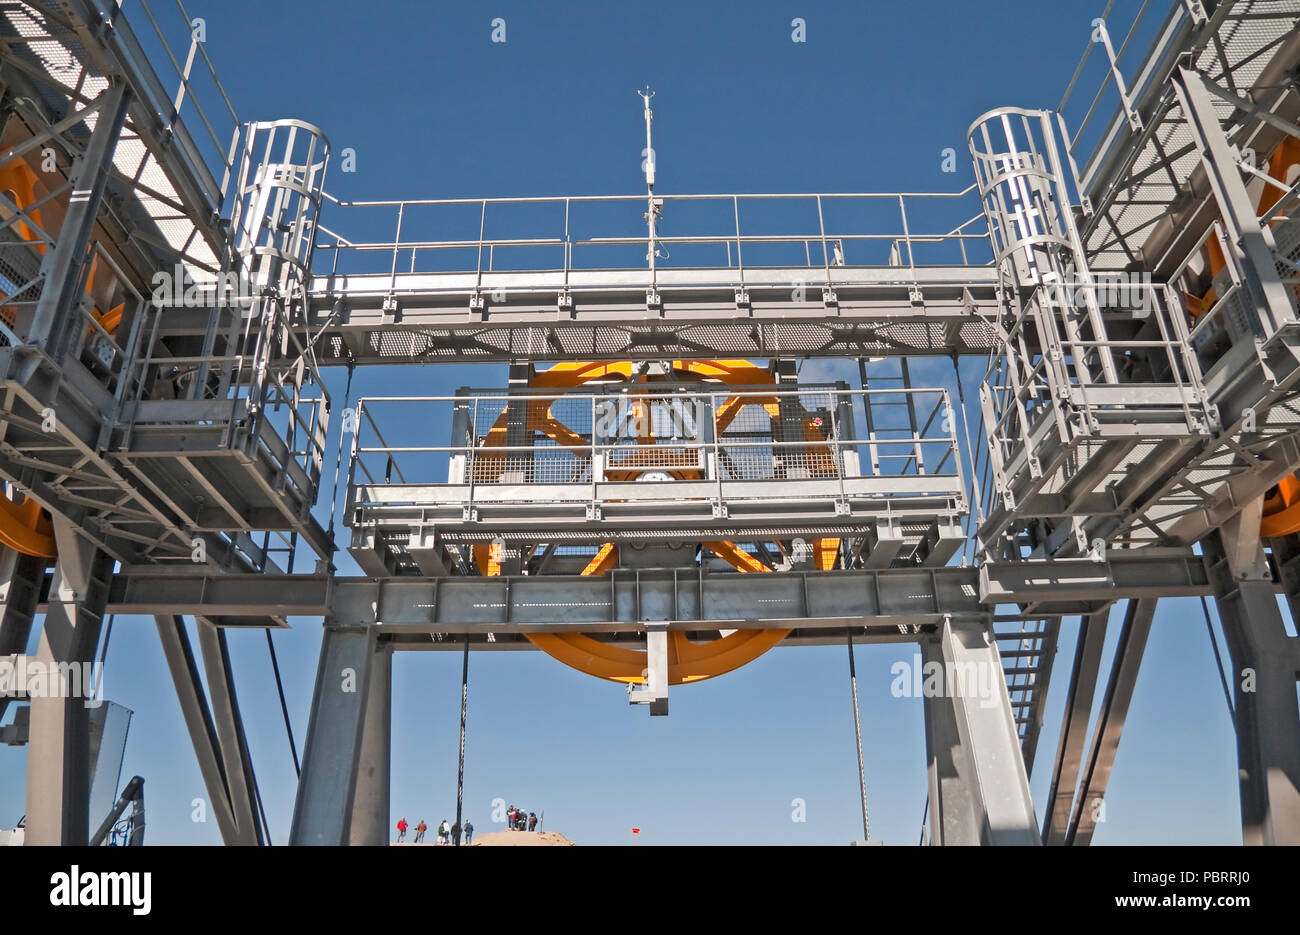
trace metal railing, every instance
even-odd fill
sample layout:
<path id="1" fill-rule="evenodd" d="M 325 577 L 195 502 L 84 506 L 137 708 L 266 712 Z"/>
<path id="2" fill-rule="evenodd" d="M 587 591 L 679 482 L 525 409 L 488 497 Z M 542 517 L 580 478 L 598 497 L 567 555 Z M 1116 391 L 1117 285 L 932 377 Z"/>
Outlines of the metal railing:
<path id="1" fill-rule="evenodd" d="M 1152 0 L 1143 0 L 1130 20 L 1126 17 L 1119 21 L 1128 23 L 1117 45 L 1111 32 L 1115 0 L 1108 0 L 1099 17 L 1088 23 L 1089 37 L 1083 53 L 1056 110 L 1075 128 L 1067 141 L 1069 152 L 1089 151 L 1082 176 L 1089 179 L 1096 160 L 1102 155 L 1109 141 L 1108 129 L 1124 122 L 1133 130 L 1141 126 L 1136 104 L 1148 89 L 1154 76 L 1152 68 L 1160 55 L 1193 21 L 1187 0 L 1167 0 L 1165 15 L 1157 26 L 1147 19 L 1153 5 Z M 1090 95 L 1075 96 L 1086 74 L 1089 88 L 1095 83 L 1096 90 Z M 1106 122 L 1096 127 L 1094 121 L 1099 115 Z M 1152 36 L 1149 44 L 1141 41 L 1148 35 Z"/>
<path id="2" fill-rule="evenodd" d="M 1138 295 L 1154 334 L 1148 338 L 1133 336 L 1116 337 L 1074 329 L 1067 332 L 1055 314 L 1030 315 L 1032 300 L 1008 328 L 1003 348 L 993 356 L 985 382 L 991 394 L 996 419 L 991 426 L 992 437 L 1008 443 L 1012 436 L 1027 437 L 1027 430 L 1056 399 L 1070 398 L 1091 425 L 1097 410 L 1138 406 L 1132 398 L 1121 402 L 1107 398 L 1108 391 L 1122 386 L 1139 386 L 1145 389 L 1175 388 L 1181 392 L 1153 397 L 1152 404 L 1166 406 L 1169 399 L 1178 400 L 1190 430 L 1199 421 L 1185 400 L 1197 398 L 1202 385 L 1201 371 L 1192 348 L 1182 306 L 1168 285 L 1134 285 L 1124 287 Z M 1099 350 L 1107 350 L 1120 364 L 1115 382 L 1108 379 L 1097 363 Z M 1037 303 L 1047 310 L 1068 308 L 1071 303 L 1055 300 Z M 1056 346 L 1065 352 L 1061 360 L 1054 360 L 1040 349 Z M 1035 292 L 1049 292 L 1063 288 L 1060 284 L 1036 286 Z M 1019 429 L 1009 431 L 1013 419 Z"/>
<path id="3" fill-rule="evenodd" d="M 301 335 L 289 325 L 286 311 L 275 301 L 258 296 L 246 306 L 215 301 L 205 307 L 207 322 L 201 344 L 191 353 L 176 353 L 158 338 L 162 317 L 176 310 L 149 303 L 136 339 L 139 350 L 131 355 L 130 384 L 137 391 L 125 413 L 128 435 L 154 426 L 196 424 L 201 427 L 223 429 L 226 445 L 235 443 L 237 431 L 246 430 L 262 444 L 276 448 L 269 454 L 283 469 L 293 462 L 301 470 L 302 495 L 313 501 L 322 471 L 330 398 L 320 378 L 311 346 L 303 344 Z M 186 408 L 172 403 L 208 404 Z"/>
<path id="4" fill-rule="evenodd" d="M 864 495 L 863 482 L 872 481 L 870 496 L 964 498 L 965 483 L 957 445 L 957 427 L 946 389 L 851 390 L 833 387 L 699 391 L 631 390 L 626 392 L 366 398 L 358 402 L 348 477 L 350 499 L 355 505 L 368 499 L 360 487 L 410 487 L 414 502 L 437 502 L 440 490 L 459 489 L 446 500 L 471 509 L 475 502 L 536 502 L 584 501 L 597 505 L 606 500 L 668 501 L 705 492 L 717 502 L 742 496 L 755 499 L 826 498 L 841 500 Z M 449 432 L 453 435 L 448 444 L 431 444 L 421 438 L 395 437 Z"/>
<path id="5" fill-rule="evenodd" d="M 394 280 L 402 273 L 453 272 L 478 274 L 516 271 L 559 272 L 566 275 L 577 270 L 647 268 L 650 249 L 660 250 L 653 270 L 680 268 L 730 270 L 727 280 L 743 290 L 746 269 L 795 267 L 809 270 L 808 280 L 832 282 L 836 266 L 915 267 L 929 265 L 989 265 L 991 258 L 984 221 L 973 187 L 950 193 L 823 193 L 655 195 L 664 202 L 661 230 L 652 241 L 636 229 L 645 195 L 584 196 L 337 202 L 334 227 L 370 231 L 393 230 L 391 238 L 364 240 L 351 238 L 322 225 L 317 242 L 317 274 L 388 273 Z M 797 221 L 782 218 L 783 233 L 758 233 L 741 215 L 774 206 L 789 215 L 804 211 L 806 228 L 790 233 Z M 540 236 L 492 237 L 488 233 L 494 219 L 511 211 L 534 216 L 515 220 L 512 230 L 536 226 Z M 716 216 L 713 220 L 686 219 L 700 233 L 672 234 L 684 215 L 705 213 L 711 208 Z M 942 206 L 944 218 L 940 223 L 916 206 L 919 201 Z M 375 220 L 375 212 L 387 213 L 388 221 Z M 917 214 L 937 228 L 928 231 Z M 464 236 L 447 236 L 458 228 Z M 537 213 L 550 214 L 538 223 Z"/>
<path id="6" fill-rule="evenodd" d="M 206 22 L 193 18 L 180 0 L 135 0 L 149 22 L 163 56 L 150 55 L 149 60 L 160 69 L 162 57 L 170 64 L 173 72 L 170 76 L 159 74 L 159 80 L 168 85 L 173 79 L 179 83 L 169 101 L 170 109 L 159 116 L 169 125 L 183 120 L 183 113 L 192 114 L 205 133 L 195 141 L 214 177 L 220 176 L 219 189 L 223 202 L 227 195 L 237 156 L 240 120 L 206 49 Z M 178 56 L 173 42 L 183 34 L 189 37 L 183 63 Z"/>

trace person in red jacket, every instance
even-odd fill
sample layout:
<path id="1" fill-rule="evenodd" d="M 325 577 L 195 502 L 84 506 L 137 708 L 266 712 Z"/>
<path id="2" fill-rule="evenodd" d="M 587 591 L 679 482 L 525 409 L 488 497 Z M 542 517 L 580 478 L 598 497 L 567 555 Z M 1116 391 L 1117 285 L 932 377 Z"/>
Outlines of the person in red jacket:
<path id="1" fill-rule="evenodd" d="M 408 826 L 406 819 L 402 817 L 397 824 L 397 829 L 399 833 L 397 840 L 400 843 L 405 841 L 406 833 Z"/>

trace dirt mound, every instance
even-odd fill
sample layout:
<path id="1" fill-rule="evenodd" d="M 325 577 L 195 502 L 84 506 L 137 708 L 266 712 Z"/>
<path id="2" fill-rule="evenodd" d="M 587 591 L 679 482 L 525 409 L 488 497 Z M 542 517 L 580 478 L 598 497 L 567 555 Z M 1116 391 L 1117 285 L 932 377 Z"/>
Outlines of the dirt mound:
<path id="1" fill-rule="evenodd" d="M 552 831 L 531 832 L 521 831 L 499 831 L 476 836 L 472 846 L 575 846 L 573 842 L 560 833 Z"/>

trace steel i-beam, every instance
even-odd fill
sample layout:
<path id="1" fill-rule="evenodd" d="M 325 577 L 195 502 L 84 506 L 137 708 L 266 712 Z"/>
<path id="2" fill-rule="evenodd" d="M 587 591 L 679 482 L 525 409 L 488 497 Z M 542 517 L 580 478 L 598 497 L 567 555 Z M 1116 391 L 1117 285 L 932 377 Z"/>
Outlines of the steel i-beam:
<path id="1" fill-rule="evenodd" d="M 375 624 L 378 587 L 357 589 L 335 601 L 331 618 L 326 622 L 306 739 L 290 837 L 290 844 L 343 845 L 350 840 L 362 744 L 377 637 Z"/>
<path id="2" fill-rule="evenodd" d="M 1044 845 L 1064 845 L 1066 841 L 1070 819 L 1098 674 L 1109 614 L 1108 607 L 1100 612 L 1082 619 L 1066 702 L 1061 733 L 1043 823 Z"/>
<path id="3" fill-rule="evenodd" d="M 364 723 L 358 756 L 358 766 L 348 843 L 352 845 L 380 846 L 388 843 L 390 822 L 392 669 L 392 648 L 389 644 L 377 643 L 369 657 L 368 694 L 364 715 Z"/>
<path id="4" fill-rule="evenodd" d="M 1254 562 L 1248 567 L 1233 564 L 1230 542 L 1234 539 L 1231 528 L 1222 536 L 1215 536 L 1202 542 L 1215 592 L 1215 599 L 1232 663 L 1231 677 L 1234 689 L 1234 716 L 1237 739 L 1243 837 L 1245 845 L 1300 844 L 1300 707 L 1296 685 L 1300 669 L 1300 640 L 1287 634 L 1263 551 L 1257 544 Z"/>
<path id="5" fill-rule="evenodd" d="M 991 626 L 983 620 L 946 620 L 936 636 L 921 641 L 931 817 L 931 842 L 948 845 L 1038 845 L 1038 829 L 1002 666 Z"/>

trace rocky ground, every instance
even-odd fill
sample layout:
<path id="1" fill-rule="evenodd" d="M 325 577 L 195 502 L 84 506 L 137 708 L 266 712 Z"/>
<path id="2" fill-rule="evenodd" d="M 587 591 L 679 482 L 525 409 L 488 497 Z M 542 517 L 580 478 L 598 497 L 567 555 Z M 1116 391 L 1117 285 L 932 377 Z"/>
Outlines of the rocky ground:
<path id="1" fill-rule="evenodd" d="M 575 846 L 573 842 L 568 839 L 562 834 L 552 831 L 529 832 L 511 831 L 498 831 L 476 836 L 473 842 L 473 846 Z"/>

